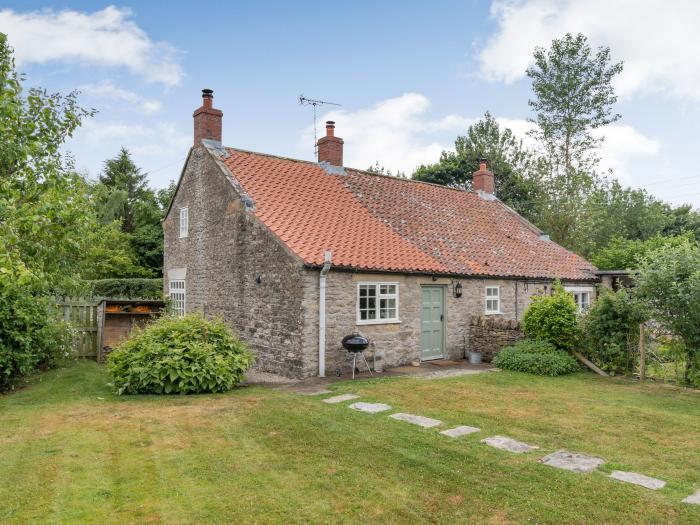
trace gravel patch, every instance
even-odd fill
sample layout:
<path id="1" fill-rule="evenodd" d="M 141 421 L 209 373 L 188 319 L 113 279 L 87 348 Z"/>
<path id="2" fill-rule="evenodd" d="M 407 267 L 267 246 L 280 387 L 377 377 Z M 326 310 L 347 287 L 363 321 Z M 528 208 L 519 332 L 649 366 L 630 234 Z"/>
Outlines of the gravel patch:
<path id="1" fill-rule="evenodd" d="M 590 472 L 596 469 L 606 461 L 603 459 L 578 453 L 568 452 L 564 450 L 560 450 L 546 456 L 540 460 L 542 463 L 553 467 L 580 473 L 585 473 Z"/>
<path id="2" fill-rule="evenodd" d="M 442 424 L 442 421 L 426 417 L 404 413 L 397 413 L 389 416 L 390 418 L 414 424 L 420 426 L 424 428 L 430 428 L 438 426 Z"/>
<path id="3" fill-rule="evenodd" d="M 439 433 L 454 438 L 459 437 L 480 431 L 480 429 L 475 427 L 467 426 L 462 425 L 454 428 L 445 430 Z"/>
<path id="4" fill-rule="evenodd" d="M 517 453 L 526 453 L 539 448 L 538 446 L 531 445 L 503 436 L 494 436 L 482 440 L 481 442 L 495 448 Z"/>
<path id="5" fill-rule="evenodd" d="M 666 484 L 666 482 L 658 479 L 643 475 L 638 473 L 621 471 L 613 471 L 610 475 L 611 478 L 625 482 L 634 484 L 653 490 L 657 490 L 663 488 Z"/>
<path id="6" fill-rule="evenodd" d="M 369 413 L 376 413 L 385 411 L 391 409 L 392 407 L 386 404 L 380 403 L 373 403 L 357 402 L 350 405 L 349 404 L 349 408 L 359 411 Z"/>

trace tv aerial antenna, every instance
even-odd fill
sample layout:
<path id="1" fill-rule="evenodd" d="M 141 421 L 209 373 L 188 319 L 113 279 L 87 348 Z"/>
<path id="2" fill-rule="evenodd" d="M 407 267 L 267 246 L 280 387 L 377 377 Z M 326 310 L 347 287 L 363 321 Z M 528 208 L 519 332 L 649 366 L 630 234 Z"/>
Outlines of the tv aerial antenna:
<path id="1" fill-rule="evenodd" d="M 321 100 L 311 99 L 301 94 L 298 99 L 301 106 L 308 105 L 313 106 L 314 133 L 314 157 L 318 156 L 317 155 L 317 106 L 327 105 L 338 106 L 342 105 L 337 103 Z"/>

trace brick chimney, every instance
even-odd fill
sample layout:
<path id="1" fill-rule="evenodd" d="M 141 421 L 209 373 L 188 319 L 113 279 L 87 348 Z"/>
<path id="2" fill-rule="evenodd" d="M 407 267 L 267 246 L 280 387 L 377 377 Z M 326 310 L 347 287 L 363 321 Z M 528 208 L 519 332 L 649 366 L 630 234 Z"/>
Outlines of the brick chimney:
<path id="1" fill-rule="evenodd" d="M 344 140 L 334 135 L 335 121 L 326 121 L 326 136 L 319 139 L 317 143 L 318 153 L 318 162 L 327 162 L 332 165 L 337 166 L 343 166 L 343 148 Z"/>
<path id="2" fill-rule="evenodd" d="M 480 158 L 479 161 L 480 166 L 478 171 L 473 173 L 473 184 L 472 186 L 474 191 L 481 191 L 487 194 L 493 195 L 495 190 L 495 185 L 494 174 L 487 169 L 487 158 Z"/>
<path id="3" fill-rule="evenodd" d="M 221 143 L 222 137 L 222 111 L 213 108 L 213 90 L 209 89 L 202 89 L 202 106 L 197 109 L 193 114 L 194 124 L 194 146 L 200 145 L 202 139 L 209 139 Z"/>

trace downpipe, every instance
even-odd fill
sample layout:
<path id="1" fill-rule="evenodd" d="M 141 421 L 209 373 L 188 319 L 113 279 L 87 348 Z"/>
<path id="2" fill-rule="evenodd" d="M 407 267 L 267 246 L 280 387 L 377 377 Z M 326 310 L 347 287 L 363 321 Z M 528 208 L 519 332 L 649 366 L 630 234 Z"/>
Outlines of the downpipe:
<path id="1" fill-rule="evenodd" d="M 324 252 L 324 263 L 320 272 L 319 283 L 319 320 L 318 355 L 319 377 L 325 377 L 325 349 L 326 327 L 326 278 L 331 268 L 332 252 L 328 250 Z"/>

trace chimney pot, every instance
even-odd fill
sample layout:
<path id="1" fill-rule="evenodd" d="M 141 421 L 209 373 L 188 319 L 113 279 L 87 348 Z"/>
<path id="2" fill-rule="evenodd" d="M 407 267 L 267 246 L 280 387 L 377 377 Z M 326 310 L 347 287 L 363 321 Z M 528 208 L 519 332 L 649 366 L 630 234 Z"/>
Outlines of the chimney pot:
<path id="1" fill-rule="evenodd" d="M 222 117 L 223 113 L 220 110 L 213 108 L 213 90 L 209 89 L 202 89 L 202 106 L 197 109 L 193 114 L 194 124 L 194 146 L 200 145 L 203 139 L 209 139 L 221 143 L 222 137 Z"/>
<path id="2" fill-rule="evenodd" d="M 493 195 L 495 191 L 495 181 L 494 174 L 487 169 L 487 159 L 483 157 L 478 159 L 479 163 L 479 170 L 473 173 L 473 184 L 472 186 L 474 191 L 479 191 Z"/>
<path id="3" fill-rule="evenodd" d="M 335 123 L 334 121 L 326 121 L 326 136 L 320 138 L 317 143 L 318 158 L 318 162 L 326 162 L 332 165 L 343 167 L 343 146 L 344 142 L 342 138 L 336 137 L 334 133 Z"/>

